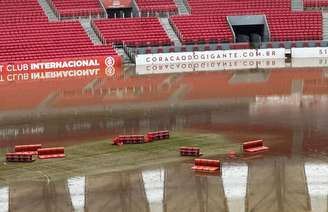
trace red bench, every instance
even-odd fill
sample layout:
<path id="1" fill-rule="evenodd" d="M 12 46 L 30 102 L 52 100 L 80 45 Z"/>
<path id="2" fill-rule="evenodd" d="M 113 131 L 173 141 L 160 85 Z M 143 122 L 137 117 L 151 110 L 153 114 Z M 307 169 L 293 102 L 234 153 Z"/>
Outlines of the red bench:
<path id="1" fill-rule="evenodd" d="M 248 153 L 257 153 L 266 151 L 270 148 L 263 145 L 263 140 L 255 140 L 253 141 L 244 142 L 242 145 L 242 148 L 243 152 Z"/>
<path id="2" fill-rule="evenodd" d="M 145 136 L 143 135 L 120 135 L 116 137 L 115 137 L 112 142 L 113 145 L 117 145 L 130 144 L 138 144 L 145 143 Z"/>
<path id="3" fill-rule="evenodd" d="M 38 149 L 38 155 L 39 159 L 43 159 L 58 158 L 64 158 L 65 156 L 64 151 L 64 147 L 57 147 L 55 148 L 46 148 Z"/>
<path id="4" fill-rule="evenodd" d="M 215 160 L 201 159 L 195 159 L 195 164 L 192 168 L 192 170 L 196 171 L 207 172 L 213 172 L 220 171 L 221 169 L 221 164 L 219 160 Z"/>
<path id="5" fill-rule="evenodd" d="M 18 153 L 25 153 L 29 154 L 36 155 L 38 154 L 37 150 L 43 147 L 42 146 L 41 144 L 33 144 L 31 145 L 16 145 L 15 148 L 15 152 Z"/>
<path id="6" fill-rule="evenodd" d="M 169 139 L 170 135 L 168 130 L 164 130 L 162 131 L 148 132 L 147 135 L 146 135 L 149 141 L 158 140 Z"/>
<path id="7" fill-rule="evenodd" d="M 18 152 L 20 153 L 6 153 L 6 161 L 9 162 L 32 162 L 34 161 L 33 156 L 32 154 L 26 153 L 22 153 Z"/>
<path id="8" fill-rule="evenodd" d="M 201 154 L 200 152 L 200 148 L 196 147 L 180 147 L 180 155 L 183 156 L 200 156 Z"/>

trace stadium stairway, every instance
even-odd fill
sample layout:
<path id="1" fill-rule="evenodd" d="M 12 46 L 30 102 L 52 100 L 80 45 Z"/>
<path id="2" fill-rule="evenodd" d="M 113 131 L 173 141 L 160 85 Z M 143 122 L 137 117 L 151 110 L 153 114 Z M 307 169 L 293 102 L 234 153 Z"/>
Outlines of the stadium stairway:
<path id="1" fill-rule="evenodd" d="M 292 0 L 291 3 L 291 9 L 294 11 L 302 11 L 304 10 L 303 1 L 304 0 Z"/>
<path id="2" fill-rule="evenodd" d="M 121 61 L 125 64 L 132 63 L 132 62 L 129 56 L 128 56 L 123 48 L 115 48 L 115 49 L 117 53 L 117 54 L 121 56 L 123 61 Z"/>
<path id="3" fill-rule="evenodd" d="M 323 23 L 322 21 L 323 25 L 323 40 L 328 40 L 328 13 L 324 12 L 323 13 Z"/>
<path id="4" fill-rule="evenodd" d="M 94 45 L 102 45 L 102 42 L 91 26 L 91 20 L 88 18 L 82 18 L 84 19 L 80 19 L 80 23 L 83 28 L 87 34 L 89 38 L 90 38 Z"/>
<path id="5" fill-rule="evenodd" d="M 168 35 L 171 40 L 172 41 L 173 41 L 175 46 L 181 46 L 181 43 L 179 39 L 169 22 L 169 19 L 166 17 L 162 17 L 160 18 L 159 19 L 159 20 L 165 31 Z"/>
<path id="6" fill-rule="evenodd" d="M 45 14 L 48 18 L 49 21 L 54 21 L 58 20 L 58 18 L 54 11 L 53 10 L 50 6 L 47 0 L 38 0 L 39 3 Z"/>
<path id="7" fill-rule="evenodd" d="M 179 14 L 180 15 L 188 15 L 190 14 L 188 9 L 186 5 L 185 4 L 184 0 L 175 0 L 175 2 L 178 8 Z"/>

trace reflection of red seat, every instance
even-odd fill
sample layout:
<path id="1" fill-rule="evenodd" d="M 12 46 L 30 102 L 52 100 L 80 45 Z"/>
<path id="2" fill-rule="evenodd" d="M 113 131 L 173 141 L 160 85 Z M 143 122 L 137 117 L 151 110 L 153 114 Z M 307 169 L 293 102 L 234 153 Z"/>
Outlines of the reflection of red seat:
<path id="1" fill-rule="evenodd" d="M 243 152 L 250 153 L 254 153 L 263 152 L 269 150 L 269 148 L 263 145 L 263 140 L 256 140 L 252 141 L 244 142 L 242 146 Z"/>

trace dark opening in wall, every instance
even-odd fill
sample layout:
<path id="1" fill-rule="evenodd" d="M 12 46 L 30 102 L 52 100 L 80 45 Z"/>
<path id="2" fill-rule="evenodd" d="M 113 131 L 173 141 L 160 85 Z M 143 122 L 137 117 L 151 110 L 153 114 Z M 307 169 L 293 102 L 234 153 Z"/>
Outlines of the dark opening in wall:
<path id="1" fill-rule="evenodd" d="M 232 26 L 235 33 L 236 38 L 236 42 L 244 42 L 259 43 L 263 41 L 263 39 L 264 25 L 240 25 L 236 26 Z"/>
<path id="2" fill-rule="evenodd" d="M 111 9 L 106 9 L 107 15 L 108 13 L 108 18 L 126 18 L 131 17 L 132 13 L 132 8 L 109 8 Z"/>

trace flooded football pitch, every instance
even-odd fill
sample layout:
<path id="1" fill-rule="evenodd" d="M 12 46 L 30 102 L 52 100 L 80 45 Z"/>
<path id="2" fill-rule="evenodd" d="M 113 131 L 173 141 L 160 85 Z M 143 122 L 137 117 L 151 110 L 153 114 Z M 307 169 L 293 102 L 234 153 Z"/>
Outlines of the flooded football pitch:
<path id="1" fill-rule="evenodd" d="M 66 79 L 0 84 L 2 102 L 0 102 L 0 145 L 2 154 L 0 173 L 0 211 L 31 211 L 36 212 L 53 211 L 178 212 L 247 211 L 252 212 L 328 211 L 328 76 L 326 68 L 302 68 L 292 69 L 284 68 L 268 70 L 260 69 L 256 70 L 138 75 L 131 73 L 114 78 L 94 77 L 78 81 Z M 169 129 L 174 139 L 162 142 L 175 142 L 174 137 L 185 145 L 192 141 L 204 147 L 209 141 L 213 148 L 205 149 L 203 158 L 221 159 L 223 165 L 221 174 L 217 176 L 196 175 L 191 169 L 193 158 L 179 160 L 178 144 L 164 144 L 165 151 L 157 147 L 155 142 L 148 151 L 146 144 L 128 146 L 132 158 L 127 154 L 121 155 L 115 151 L 115 146 L 108 145 L 112 152 L 107 152 L 105 142 L 109 143 L 114 136 L 121 134 L 143 134 L 147 132 L 162 129 Z M 54 162 L 36 162 L 32 165 L 5 163 L 4 153 L 12 150 L 15 145 L 39 143 L 45 146 L 65 146 L 68 150 L 66 159 L 53 159 Z M 239 157 L 232 159 L 225 156 L 228 150 L 238 148 L 242 142 L 254 139 L 263 139 L 266 145 L 271 148 L 269 152 L 250 157 L 244 157 L 238 152 Z M 88 145 L 102 141 L 98 155 Z M 80 154 L 73 158 L 68 155 L 70 149 L 79 148 Z M 224 141 L 225 146 L 222 151 L 212 143 Z M 46 169 L 35 169 L 39 164 Z M 132 165 L 130 160 L 135 160 L 137 164 Z M 111 157 L 117 164 L 108 161 Z M 149 162 L 140 159 L 149 157 Z M 152 157 L 149 151 L 154 151 Z M 82 168 L 78 169 L 80 163 Z"/>

